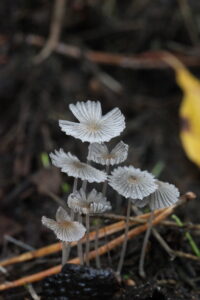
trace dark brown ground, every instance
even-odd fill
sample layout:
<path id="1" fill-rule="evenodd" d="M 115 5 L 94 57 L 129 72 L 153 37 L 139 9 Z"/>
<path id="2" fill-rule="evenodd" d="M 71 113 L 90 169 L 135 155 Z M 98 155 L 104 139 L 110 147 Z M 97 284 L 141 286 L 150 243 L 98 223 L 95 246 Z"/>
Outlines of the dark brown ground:
<path id="1" fill-rule="evenodd" d="M 181 92 L 175 83 L 173 72 L 169 69 L 123 68 L 115 66 L 91 64 L 83 58 L 79 60 L 53 53 L 48 59 L 37 65 L 33 65 L 33 58 L 41 49 L 29 44 L 24 38 L 31 34 L 39 35 L 46 38 L 48 34 L 54 1 L 40 0 L 0 0 L 0 134 L 1 138 L 0 149 L 0 195 L 1 199 L 0 207 L 2 259 L 25 251 L 9 242 L 5 248 L 4 234 L 10 235 L 32 247 L 37 248 L 55 242 L 53 234 L 42 227 L 40 220 L 42 215 L 53 216 L 57 204 L 46 194 L 46 190 L 65 197 L 61 186 L 66 181 L 71 188 L 72 179 L 58 173 L 56 169 L 45 170 L 41 161 L 41 153 L 48 153 L 54 149 L 62 147 L 85 159 L 88 147 L 63 134 L 59 129 L 57 119 L 72 119 L 67 104 L 81 100 L 100 100 L 105 113 L 116 106 L 120 108 L 126 117 L 127 127 L 122 136 L 123 141 L 130 145 L 128 163 L 140 168 L 150 170 L 159 162 L 165 164 L 160 179 L 175 183 L 182 193 L 191 190 L 200 196 L 200 170 L 186 158 L 179 137 L 179 118 L 178 111 L 181 101 Z M 69 1 L 62 32 L 61 41 L 77 46 L 81 49 L 90 49 L 123 54 L 137 54 L 147 51 L 162 50 L 177 51 L 182 54 L 192 54 L 194 58 L 199 50 L 199 35 L 200 1 L 186 1 L 190 6 L 192 16 L 187 22 L 183 19 L 178 1 L 171 0 L 141 1 L 94 1 L 78 1 Z M 164 251 L 152 236 L 146 260 L 147 280 L 140 280 L 137 270 L 138 262 L 143 236 L 139 236 L 129 243 L 128 251 L 123 273 L 134 280 L 138 286 L 133 288 L 125 288 L 124 299 L 174 299 L 200 299 L 200 264 L 184 259 L 177 259 L 172 262 Z M 59 256 L 52 256 L 52 260 L 43 259 L 8 268 L 9 274 L 6 279 L 11 280 L 46 268 L 59 262 Z M 184 230 L 160 227 L 160 232 L 172 248 L 191 253 L 190 247 L 184 237 Z M 176 213 L 183 221 L 199 223 L 199 198 L 191 203 L 179 209 Z M 3 294 L 0 299 L 31 299 L 29 295 L 23 287 Z M 110 86 L 104 85 L 99 77 L 101 71 L 110 75 L 121 85 L 121 89 L 113 91 Z M 112 267 L 116 267 L 119 252 L 112 253 Z M 199 66 L 191 70 L 198 76 L 200 72 Z M 200 239 L 198 234 L 192 233 L 198 245 Z M 106 267 L 108 262 L 106 257 L 103 262 Z M 6 276 L 1 275 L 3 283 Z M 36 291 L 40 287 L 36 284 Z"/>

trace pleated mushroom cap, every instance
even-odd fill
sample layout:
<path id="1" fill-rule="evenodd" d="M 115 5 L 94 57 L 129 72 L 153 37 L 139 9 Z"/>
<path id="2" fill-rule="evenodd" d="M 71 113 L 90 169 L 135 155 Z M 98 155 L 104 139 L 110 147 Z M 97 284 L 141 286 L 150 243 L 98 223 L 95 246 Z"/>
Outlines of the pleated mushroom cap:
<path id="1" fill-rule="evenodd" d="M 58 121 L 62 131 L 63 131 L 67 134 L 79 139 L 83 142 L 97 143 L 108 142 L 113 138 L 119 135 L 124 130 L 125 126 L 125 119 L 123 115 L 119 109 L 115 108 L 103 116 L 102 115 L 102 111 L 100 102 L 98 100 L 97 102 L 88 100 L 87 102 L 78 102 L 75 104 L 70 104 L 69 107 L 72 112 L 79 122 L 79 123 L 63 120 Z"/>
<path id="2" fill-rule="evenodd" d="M 127 159 L 128 151 L 128 145 L 121 141 L 111 150 L 113 151 L 109 152 L 108 147 L 104 144 L 100 144 L 96 143 L 90 144 L 89 148 L 88 159 L 102 165 L 115 165 L 119 164 L 123 162 Z"/>
<path id="3" fill-rule="evenodd" d="M 127 198 L 138 199 L 142 199 L 147 196 L 154 192 L 157 188 L 153 175 L 149 173 L 146 171 L 142 171 L 139 169 L 134 168 L 133 166 L 128 166 L 130 167 L 124 166 L 126 167 L 119 167 L 113 170 L 113 171 L 109 177 L 109 185 L 120 194 L 125 197 Z"/>
<path id="4" fill-rule="evenodd" d="M 158 184 L 158 189 L 156 189 L 156 191 L 150 195 L 145 199 L 143 200 L 147 200 L 150 208 L 152 210 L 160 209 L 174 205 L 178 200 L 180 195 L 179 190 L 172 184 L 168 184 L 170 183 L 160 181 L 156 181 L 157 186 Z"/>
<path id="5" fill-rule="evenodd" d="M 111 209 L 111 205 L 109 201 L 107 201 L 106 197 L 103 196 L 102 193 L 99 193 L 94 189 L 90 192 L 87 195 L 84 190 L 81 188 L 80 190 L 75 192 L 75 193 L 70 194 L 68 198 L 68 205 L 74 212 L 82 214 L 89 214 L 102 213 L 106 211 Z"/>
<path id="6" fill-rule="evenodd" d="M 68 176 L 70 176 L 84 180 L 86 180 L 91 183 L 92 182 L 104 182 L 107 178 L 107 176 L 105 172 L 98 170 L 95 168 L 87 164 L 82 162 L 75 156 L 70 153 L 71 152 L 65 153 L 62 148 L 58 151 L 55 151 L 55 153 L 50 153 L 50 157 L 54 166 L 61 168 L 61 171 L 68 174 Z"/>
<path id="7" fill-rule="evenodd" d="M 42 218 L 42 224 L 53 231 L 58 239 L 64 242 L 71 242 L 80 240 L 84 235 L 86 230 L 84 226 L 81 223 L 72 221 L 70 217 L 66 211 L 61 207 L 59 207 L 56 214 L 56 221 L 52 219 L 48 218 L 44 216 Z"/>

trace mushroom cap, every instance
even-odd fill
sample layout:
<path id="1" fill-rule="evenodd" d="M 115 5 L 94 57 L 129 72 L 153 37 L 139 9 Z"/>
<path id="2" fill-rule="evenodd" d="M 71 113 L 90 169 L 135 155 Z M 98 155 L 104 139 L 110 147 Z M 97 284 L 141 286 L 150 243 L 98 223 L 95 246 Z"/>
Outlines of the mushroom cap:
<path id="1" fill-rule="evenodd" d="M 71 177 L 79 178 L 82 180 L 86 180 L 91 183 L 92 182 L 101 182 L 106 181 L 107 177 L 106 173 L 95 168 L 87 164 L 82 162 L 75 156 L 70 153 L 71 152 L 65 153 L 62 148 L 58 151 L 55 150 L 55 153 L 50 153 L 50 157 L 54 166 L 61 168 L 61 171 L 68 174 L 68 176 L 73 176 Z"/>
<path id="2" fill-rule="evenodd" d="M 75 212 L 77 212 L 81 214 L 89 214 L 102 213 L 106 211 L 111 209 L 111 205 L 109 201 L 107 201 L 106 197 L 104 197 L 102 193 L 98 193 L 95 189 L 91 190 L 88 194 L 81 188 L 80 190 L 73 193 L 69 195 L 68 200 L 68 206 Z"/>
<path id="3" fill-rule="evenodd" d="M 146 171 L 142 171 L 139 169 L 135 168 L 132 166 L 125 166 L 123 167 L 119 167 L 113 170 L 113 171 L 109 177 L 109 185 L 120 194 L 125 197 L 127 198 L 136 199 L 142 199 L 147 196 L 154 192 L 157 188 L 153 175 L 149 173 Z"/>
<path id="4" fill-rule="evenodd" d="M 69 107 L 73 114 L 78 119 L 79 123 L 63 120 L 59 120 L 59 125 L 63 131 L 67 134 L 79 139 L 83 142 L 97 143 L 108 142 L 114 137 L 118 136 L 124 130 L 125 126 L 125 119 L 123 115 L 119 109 L 115 108 L 103 116 L 102 115 L 102 111 L 100 102 L 98 100 L 97 102 L 88 100 L 87 102 L 78 102 L 75 104 L 70 104 Z"/>
<path id="5" fill-rule="evenodd" d="M 149 204 L 150 209 L 153 210 L 165 208 L 175 204 L 178 200 L 180 195 L 179 191 L 174 185 L 167 182 L 158 181 L 157 179 L 156 183 L 158 187 L 155 192 L 150 195 L 146 198 L 143 200 L 146 200 Z"/>
<path id="6" fill-rule="evenodd" d="M 127 159 L 128 151 L 128 145 L 121 141 L 111 150 L 113 151 L 109 152 L 108 147 L 104 144 L 100 144 L 96 143 L 90 144 L 89 148 L 88 155 L 87 159 L 95 162 L 102 165 L 112 165 L 119 164 L 126 160 Z"/>
<path id="7" fill-rule="evenodd" d="M 58 239 L 64 242 L 71 242 L 80 240 L 84 235 L 86 230 L 86 229 L 81 223 L 77 222 L 71 221 L 71 219 L 67 212 L 61 207 L 59 207 L 56 213 L 56 221 L 50 218 L 48 218 L 44 216 L 42 218 L 42 224 L 53 231 Z"/>

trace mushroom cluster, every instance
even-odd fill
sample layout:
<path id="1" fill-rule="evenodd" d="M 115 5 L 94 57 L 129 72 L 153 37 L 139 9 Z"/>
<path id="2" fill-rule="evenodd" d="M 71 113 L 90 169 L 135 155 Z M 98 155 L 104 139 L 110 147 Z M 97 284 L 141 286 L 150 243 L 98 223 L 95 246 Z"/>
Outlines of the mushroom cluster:
<path id="1" fill-rule="evenodd" d="M 127 210 L 125 232 L 125 236 L 117 270 L 118 275 L 121 273 L 122 268 L 127 246 L 129 224 L 129 220 L 131 213 L 131 209 L 133 205 L 141 208 L 148 205 L 151 211 L 173 205 L 179 199 L 179 191 L 174 185 L 155 179 L 153 175 L 147 171 L 143 171 L 131 165 L 113 167 L 122 163 L 127 159 L 128 153 L 128 145 L 121 141 L 112 149 L 105 143 L 118 136 L 122 133 L 125 128 L 125 119 L 119 108 L 115 108 L 103 116 L 102 114 L 101 102 L 89 101 L 68 105 L 78 122 L 74 122 L 65 120 L 60 120 L 59 125 L 62 131 L 71 136 L 84 142 L 89 142 L 88 149 L 87 162 L 80 161 L 78 157 L 61 149 L 49 154 L 53 165 L 61 169 L 61 171 L 74 178 L 73 190 L 68 197 L 67 204 L 70 214 L 60 206 L 56 213 L 56 220 L 50 219 L 46 217 L 42 216 L 42 223 L 54 232 L 57 238 L 63 242 L 63 254 L 62 263 L 66 264 L 69 254 L 69 246 L 71 242 L 77 241 L 80 262 L 89 265 L 89 258 L 90 243 L 89 239 L 90 223 L 90 216 L 98 215 L 112 209 L 111 203 L 107 198 L 107 188 L 109 186 L 119 194 L 127 199 Z M 89 190 L 88 185 L 95 183 L 103 183 L 100 192 L 93 188 Z M 83 254 L 82 239 L 84 235 L 86 231 L 86 246 L 85 257 Z M 96 164 L 101 165 L 104 170 L 97 169 Z M 85 226 L 82 220 L 83 215 L 85 218 Z M 96 242 L 98 243 L 98 227 L 97 230 L 97 238 Z"/>

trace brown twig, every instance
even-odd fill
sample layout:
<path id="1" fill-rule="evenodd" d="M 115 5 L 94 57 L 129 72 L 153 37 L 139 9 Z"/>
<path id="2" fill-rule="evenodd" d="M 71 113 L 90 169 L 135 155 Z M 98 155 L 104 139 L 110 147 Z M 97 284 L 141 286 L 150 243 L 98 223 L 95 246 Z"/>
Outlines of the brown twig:
<path id="1" fill-rule="evenodd" d="M 7 259 L 0 262 L 0 266 L 3 267 L 13 264 L 18 263 L 36 258 L 41 257 L 55 253 L 59 251 L 61 251 L 61 243 L 55 243 L 51 245 L 43 247 L 37 250 L 24 253 L 24 254 Z M 104 227 L 99 230 L 99 238 L 106 236 L 104 235 L 109 235 L 119 231 L 123 229 L 124 227 L 125 221 L 124 223 L 125 217 L 123 216 L 119 216 L 112 214 L 102 214 L 104 215 L 99 215 L 99 216 L 117 220 L 121 221 Z M 131 223 L 131 225 L 140 223 L 144 224 L 149 217 L 149 213 L 134 217 L 130 217 Z M 183 204 L 184 203 L 189 200 L 195 199 L 196 195 L 191 192 L 189 192 L 182 196 L 182 200 L 177 205 Z M 95 238 L 95 231 L 90 233 L 90 240 L 94 240 Z M 165 210 L 158 210 L 154 212 L 155 217 L 156 216 Z M 77 244 L 72 242 L 71 246 L 75 246 Z M 165 221 L 167 225 L 169 221 Z M 174 223 L 175 222 L 170 222 L 170 224 L 173 223 L 174 226 Z M 161 222 L 161 224 L 166 224 L 162 222 Z M 85 239 L 83 239 L 84 243 Z"/>
<path id="2" fill-rule="evenodd" d="M 6 290 L 12 288 L 18 287 L 28 283 L 32 283 L 43 279 L 48 276 L 55 274 L 61 271 L 61 265 L 60 265 L 53 267 L 35 274 L 23 277 L 17 280 L 10 282 L 6 282 L 0 285 L 0 291 Z M 124 234 L 123 234 L 109 242 L 105 245 L 99 247 L 98 252 L 100 256 L 104 254 L 109 250 L 107 249 L 112 250 L 118 246 L 123 242 L 124 238 Z M 164 219 L 168 217 L 174 210 L 175 206 L 166 209 L 161 212 L 153 221 L 153 225 L 155 225 L 159 223 Z M 134 237 L 138 235 L 146 230 L 148 225 L 144 224 L 137 227 L 133 229 L 128 232 L 128 237 L 129 239 Z M 94 250 L 89 253 L 89 258 L 90 260 L 95 258 L 96 256 L 96 250 Z M 80 262 L 79 258 L 75 258 L 71 260 L 68 262 L 76 264 L 80 263 Z"/>
<path id="3" fill-rule="evenodd" d="M 2 261 L 0 262 L 0 266 L 3 267 L 13 264 L 22 262 L 36 258 L 41 257 L 55 253 L 59 251 L 61 251 L 62 247 L 61 243 L 54 243 L 54 244 L 40 248 L 40 249 L 24 253 L 18 256 L 13 257 Z M 122 221 L 109 225 L 99 229 L 99 238 L 101 238 L 105 236 L 105 235 L 109 235 L 117 232 L 123 229 L 125 225 L 125 223 L 122 219 Z M 140 218 L 141 220 L 142 218 L 144 223 L 149 216 L 149 214 L 145 214 L 135 218 L 135 221 L 132 221 L 130 225 L 137 224 L 136 220 Z M 90 233 L 90 241 L 94 240 L 95 239 L 96 231 L 94 231 Z M 76 242 L 70 244 L 72 247 L 76 245 Z M 157 215 L 163 211 L 156 211 L 155 214 L 158 214 Z M 85 242 L 85 237 L 81 242 Z"/>
<path id="4" fill-rule="evenodd" d="M 196 199 L 196 194 L 192 192 L 187 192 L 178 199 L 180 200 L 176 203 L 176 207 L 180 206 L 189 201 Z M 99 217 L 116 220 L 126 220 L 126 216 L 113 214 L 111 213 L 107 213 L 103 214 L 100 214 Z M 141 223 L 145 223 L 146 221 L 142 219 L 144 218 L 148 218 L 146 216 L 148 215 L 144 214 L 136 217 L 130 217 L 130 220 L 134 222 Z M 170 225 L 177 226 L 178 226 L 175 222 L 165 221 L 162 222 L 162 224 L 170 226 Z M 158 210 L 154 212 L 155 215 L 160 211 Z M 196 229 L 199 229 L 198 224 L 193 227 L 197 226 Z M 186 226 L 186 225 L 187 224 L 183 225 Z M 190 226 L 189 223 L 188 226 Z M 148 216 L 150 215 L 149 213 Z M 192 228 L 192 225 L 191 226 Z"/>
<path id="5" fill-rule="evenodd" d="M 40 63 L 50 55 L 55 49 L 59 40 L 62 27 L 63 20 L 65 13 L 66 4 L 66 0 L 55 0 L 55 4 L 53 12 L 52 22 L 51 22 L 49 38 L 48 39 L 41 51 L 35 58 L 34 61 L 36 63 Z"/>
<path id="6" fill-rule="evenodd" d="M 181 229 L 188 229 L 200 231 L 200 224 L 186 223 L 184 223 L 181 227 Z M 166 221 L 161 222 L 162 225 L 172 227 L 178 227 L 180 230 L 180 226 L 175 222 L 166 220 Z"/>
<path id="7" fill-rule="evenodd" d="M 98 51 L 86 50 L 85 51 L 80 48 L 76 46 L 59 42 L 56 46 L 54 50 L 59 54 L 67 56 L 76 59 L 85 59 L 91 62 L 99 64 L 111 65 L 120 67 L 124 68 L 135 69 L 160 69 L 169 67 L 167 63 L 163 59 L 164 56 L 166 56 L 166 52 L 164 55 L 163 51 L 153 51 L 145 52 L 141 54 L 131 55 L 124 55 L 112 53 Z M 174 54 L 177 58 L 183 62 L 187 66 L 200 66 L 200 57 L 195 57 L 187 55 Z M 41 36 L 34 35 L 29 35 L 24 38 L 25 41 L 25 42 L 31 45 L 39 47 L 43 47 L 45 43 L 45 39 Z M 24 37 L 20 34 L 16 36 L 16 40 L 20 42 Z"/>

